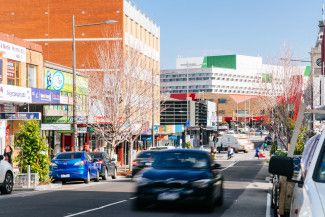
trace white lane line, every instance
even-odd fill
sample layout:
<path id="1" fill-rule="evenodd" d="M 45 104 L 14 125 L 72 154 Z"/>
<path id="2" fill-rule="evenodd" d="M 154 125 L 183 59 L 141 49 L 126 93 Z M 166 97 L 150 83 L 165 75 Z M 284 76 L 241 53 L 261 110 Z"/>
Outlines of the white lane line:
<path id="1" fill-rule="evenodd" d="M 99 207 L 91 209 L 76 213 L 64 216 L 65 217 L 71 217 L 84 214 L 87 213 L 95 211 L 106 208 L 107 207 L 108 207 L 118 204 L 123 203 L 128 201 L 126 200 L 122 200 L 117 202 L 112 203 Z"/>
<path id="2" fill-rule="evenodd" d="M 270 217 L 270 212 L 271 208 L 270 210 L 271 204 L 271 197 L 270 193 L 267 194 L 267 198 L 266 213 L 266 217 Z"/>
<path id="3" fill-rule="evenodd" d="M 128 199 L 133 200 L 137 198 L 138 197 L 132 197 Z"/>
<path id="4" fill-rule="evenodd" d="M 225 168 L 221 169 L 220 171 L 226 170 L 227 169 L 235 165 L 237 162 L 236 161 L 232 163 Z"/>

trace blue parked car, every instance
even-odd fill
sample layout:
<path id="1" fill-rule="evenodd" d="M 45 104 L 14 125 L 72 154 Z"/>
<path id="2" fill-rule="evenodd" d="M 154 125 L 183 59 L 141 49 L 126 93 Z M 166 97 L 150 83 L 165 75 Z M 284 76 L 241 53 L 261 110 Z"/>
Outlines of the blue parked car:
<path id="1" fill-rule="evenodd" d="M 56 155 L 51 162 L 50 167 L 50 175 L 53 180 L 61 180 L 63 184 L 69 181 L 73 181 L 78 180 L 83 181 L 88 184 L 92 178 L 97 182 L 99 181 L 100 173 L 98 165 L 90 156 L 87 152 L 64 152 Z"/>

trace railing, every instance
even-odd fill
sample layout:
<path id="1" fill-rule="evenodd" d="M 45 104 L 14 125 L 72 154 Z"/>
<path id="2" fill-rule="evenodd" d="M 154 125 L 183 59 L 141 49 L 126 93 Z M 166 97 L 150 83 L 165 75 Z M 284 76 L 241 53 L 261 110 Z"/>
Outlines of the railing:
<path id="1" fill-rule="evenodd" d="M 39 185 L 39 174 L 37 173 L 31 173 L 30 170 L 30 166 L 28 166 L 28 170 L 27 173 L 15 174 L 14 177 L 14 188 L 19 189 L 33 189 L 37 186 Z"/>

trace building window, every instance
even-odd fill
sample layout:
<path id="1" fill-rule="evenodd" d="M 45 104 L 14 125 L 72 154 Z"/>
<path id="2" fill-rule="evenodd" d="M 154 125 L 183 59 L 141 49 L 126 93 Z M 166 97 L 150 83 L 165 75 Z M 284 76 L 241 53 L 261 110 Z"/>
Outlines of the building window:
<path id="1" fill-rule="evenodd" d="M 37 67 L 35 65 L 27 64 L 26 82 L 27 87 L 37 88 L 35 87 L 37 87 Z"/>
<path id="2" fill-rule="evenodd" d="M 20 86 L 20 78 L 19 63 L 11 60 L 8 60 L 7 63 L 7 84 L 9 85 L 13 85 Z"/>

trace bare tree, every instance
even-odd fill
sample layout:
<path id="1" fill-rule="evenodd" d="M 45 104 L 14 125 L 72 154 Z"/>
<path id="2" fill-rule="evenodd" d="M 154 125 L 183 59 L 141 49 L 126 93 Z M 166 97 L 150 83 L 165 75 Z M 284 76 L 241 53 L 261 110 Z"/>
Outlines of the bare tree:
<path id="1" fill-rule="evenodd" d="M 301 66 L 293 64 L 292 59 L 292 52 L 288 49 L 284 49 L 280 58 L 264 68 L 260 78 L 261 90 L 260 96 L 261 106 L 270 114 L 272 130 L 279 143 L 286 149 L 292 135 L 293 128 L 297 113 L 298 108 L 303 96 L 303 69 Z"/>
<path id="2" fill-rule="evenodd" d="M 109 154 L 112 155 L 114 149 L 119 145 L 125 142 L 129 143 L 130 157 L 132 156 L 132 148 L 134 143 L 145 128 L 151 125 L 151 110 L 159 111 L 160 101 L 160 93 L 152 94 L 152 86 L 154 85 L 154 89 L 159 91 L 159 77 L 153 74 L 153 68 L 151 61 L 135 49 L 123 45 L 121 41 L 101 43 L 97 48 L 96 53 L 96 61 L 100 70 L 95 76 L 90 76 L 90 89 L 89 100 L 91 104 L 91 109 L 90 113 L 93 118 L 89 124 L 100 137 L 107 145 Z M 130 163 L 133 159 L 129 158 Z M 150 97 L 155 94 L 154 98 Z"/>

